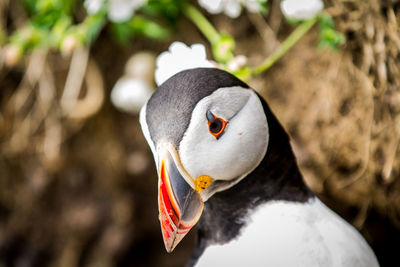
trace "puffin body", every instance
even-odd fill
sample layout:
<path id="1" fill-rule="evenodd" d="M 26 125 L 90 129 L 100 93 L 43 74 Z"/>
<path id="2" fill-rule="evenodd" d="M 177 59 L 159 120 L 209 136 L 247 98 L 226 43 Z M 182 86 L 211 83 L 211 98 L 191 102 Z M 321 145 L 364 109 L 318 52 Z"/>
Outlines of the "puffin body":
<path id="1" fill-rule="evenodd" d="M 264 204 L 254 210 L 248 218 L 240 234 L 229 242 L 222 244 L 215 243 L 207 247 L 195 265 L 196 267 L 219 266 L 283 266 L 337 266 L 368 267 L 377 266 L 375 256 L 360 234 L 346 222 L 334 213 L 315 197 L 304 203 L 298 203 L 286 201 L 273 201 Z"/>
<path id="2" fill-rule="evenodd" d="M 159 216 L 164 243 L 170 253 L 192 227 L 196 224 L 197 232 L 196 246 L 189 266 L 369 266 L 379 266 L 374 253 L 359 233 L 350 225 L 323 204 L 308 188 L 304 183 L 291 148 L 288 136 L 264 100 L 246 84 L 227 72 L 211 68 L 199 68 L 180 72 L 163 83 L 143 107 L 140 116 L 142 130 L 153 153 L 159 177 L 158 190 Z"/>

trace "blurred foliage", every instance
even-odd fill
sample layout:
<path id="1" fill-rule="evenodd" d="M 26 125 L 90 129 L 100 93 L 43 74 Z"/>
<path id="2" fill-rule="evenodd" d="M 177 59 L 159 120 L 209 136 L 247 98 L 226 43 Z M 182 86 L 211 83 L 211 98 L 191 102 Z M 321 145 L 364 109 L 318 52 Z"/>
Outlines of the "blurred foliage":
<path id="1" fill-rule="evenodd" d="M 29 18 L 25 25 L 13 32 L 9 38 L 1 38 L 7 40 L 8 50 L 5 62 L 9 65 L 13 65 L 26 53 L 38 47 L 43 47 L 58 50 L 65 54 L 69 54 L 77 47 L 93 43 L 106 25 L 110 25 L 109 29 L 112 37 L 120 44 L 127 44 L 135 38 L 143 37 L 158 41 L 167 41 L 175 30 L 178 22 L 183 15 L 193 22 L 210 43 L 213 57 L 223 68 L 236 74 L 245 79 L 250 79 L 250 66 L 242 66 L 243 70 L 230 70 L 227 66 L 235 57 L 235 39 L 227 33 L 220 33 L 202 12 L 186 0 L 148 0 L 134 10 L 128 19 L 121 21 L 111 21 L 108 16 L 110 5 L 123 5 L 129 2 L 115 2 L 111 0 L 98 0 L 94 3 L 101 7 L 91 15 L 88 10 L 82 19 L 82 9 L 84 5 L 89 5 L 89 1 L 63 0 L 21 0 Z M 334 29 L 334 23 L 329 14 L 318 15 L 320 27 L 320 42 L 319 47 L 335 49 L 345 41 L 344 37 Z M 268 0 L 258 0 L 259 10 L 260 15 L 266 15 L 268 11 Z M 294 21 L 289 18 L 287 21 L 294 26 L 299 27 L 308 21 Z"/>
<path id="2" fill-rule="evenodd" d="M 112 31 L 113 35 L 118 42 L 125 45 L 135 37 L 140 36 L 146 37 L 155 40 L 160 41 L 168 39 L 171 35 L 172 28 L 175 28 L 181 14 L 182 7 L 186 0 L 149 0 L 140 8 L 140 12 L 127 21 L 115 23 L 112 23 Z"/>
<path id="3" fill-rule="evenodd" d="M 29 18 L 26 25 L 12 33 L 8 39 L 8 43 L 17 53 L 18 59 L 25 53 L 37 47 L 44 47 L 56 49 L 68 53 L 80 45 L 86 45 L 92 43 L 97 37 L 107 23 L 111 24 L 111 29 L 112 36 L 120 43 L 125 44 L 137 36 L 144 36 L 151 39 L 158 40 L 166 40 L 170 35 L 171 31 L 171 27 L 175 26 L 181 13 L 180 11 L 184 0 L 149 0 L 141 7 L 139 12 L 127 21 L 119 22 L 109 21 L 107 17 L 109 1 L 102 1 L 102 7 L 94 14 L 87 14 L 85 18 L 80 22 L 77 21 L 77 14 L 82 6 L 74 0 L 21 0 Z"/>

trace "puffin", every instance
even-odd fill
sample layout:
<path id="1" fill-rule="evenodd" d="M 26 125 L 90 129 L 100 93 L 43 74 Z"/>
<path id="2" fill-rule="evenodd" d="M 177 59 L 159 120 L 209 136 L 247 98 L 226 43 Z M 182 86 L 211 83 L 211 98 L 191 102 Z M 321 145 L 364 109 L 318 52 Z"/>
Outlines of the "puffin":
<path id="1" fill-rule="evenodd" d="M 158 175 L 158 205 L 162 236 L 167 252 L 171 252 L 193 227 L 197 230 L 195 249 L 187 266 L 230 266 L 291 266 L 374 267 L 379 266 L 376 256 L 366 241 L 355 228 L 322 203 L 304 182 L 291 147 L 289 137 L 263 98 L 245 83 L 226 71 L 215 68 L 195 68 L 178 72 L 163 83 L 143 106 L 140 113 L 140 122 L 143 133 L 153 154 Z"/>

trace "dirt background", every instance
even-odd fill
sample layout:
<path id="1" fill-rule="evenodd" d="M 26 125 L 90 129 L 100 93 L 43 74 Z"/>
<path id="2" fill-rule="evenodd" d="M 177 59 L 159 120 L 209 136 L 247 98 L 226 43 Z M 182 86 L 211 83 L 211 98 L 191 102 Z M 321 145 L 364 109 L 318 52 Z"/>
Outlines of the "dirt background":
<path id="1" fill-rule="evenodd" d="M 123 72 L 126 61 L 134 53 L 145 50 L 156 54 L 167 49 L 171 41 L 178 40 L 190 44 L 198 42 L 207 43 L 194 27 L 184 19 L 169 42 L 158 43 L 138 38 L 125 47 L 117 46 L 104 31 L 90 50 L 82 89 L 75 111 L 62 109 L 61 101 L 72 59 L 53 52 L 37 50 L 13 68 L 2 67 L 0 77 L 0 266 L 183 266 L 192 249 L 193 233 L 189 234 L 172 254 L 167 254 L 164 249 L 157 217 L 156 175 L 151 154 L 141 133 L 137 116 L 118 111 L 110 103 L 109 96 L 113 86 Z M 345 0 L 325 2 L 329 12 L 333 17 L 339 31 L 345 34 L 347 42 L 338 52 L 317 50 L 318 32 L 317 26 L 271 69 L 251 81 L 250 85 L 263 95 L 291 136 L 295 153 L 307 183 L 327 204 L 359 229 L 374 249 L 382 266 L 400 266 L 398 257 L 400 234 L 400 153 L 399 149 L 400 123 L 400 1 Z M 267 18 L 245 13 L 236 22 L 223 16 L 209 16 L 217 28 L 232 34 L 237 42 L 236 53 L 248 56 L 250 66 L 261 62 L 293 29 L 283 21 L 279 8 L 279 1 L 272 1 Z M 12 18 L 21 11 L 15 2 L 1 14 Z M 10 27 L 21 23 L 17 18 Z"/>

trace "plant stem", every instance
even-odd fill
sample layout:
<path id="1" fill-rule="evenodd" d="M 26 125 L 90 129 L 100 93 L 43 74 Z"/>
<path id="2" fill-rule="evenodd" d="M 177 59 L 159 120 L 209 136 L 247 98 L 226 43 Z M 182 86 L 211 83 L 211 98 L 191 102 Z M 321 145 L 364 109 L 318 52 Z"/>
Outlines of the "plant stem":
<path id="1" fill-rule="evenodd" d="M 194 23 L 211 44 L 212 45 L 216 44 L 221 38 L 220 34 L 217 31 L 213 26 L 207 19 L 197 8 L 190 4 L 184 4 L 183 8 L 183 12 L 185 15 L 187 17 Z"/>
<path id="2" fill-rule="evenodd" d="M 284 41 L 273 53 L 269 56 L 258 66 L 253 68 L 252 71 L 253 74 L 260 74 L 268 69 L 277 61 L 284 55 L 303 37 L 312 27 L 318 20 L 317 15 L 313 18 L 305 21 L 300 24 Z"/>

